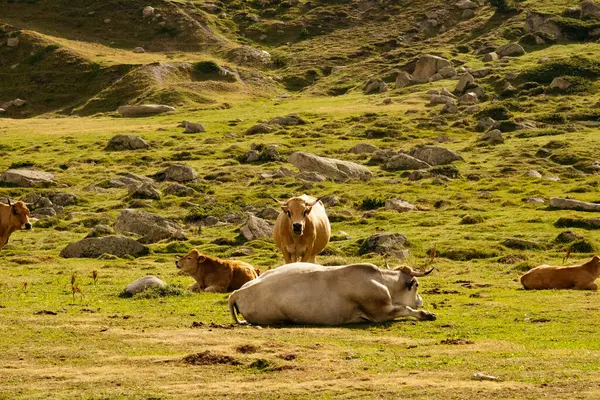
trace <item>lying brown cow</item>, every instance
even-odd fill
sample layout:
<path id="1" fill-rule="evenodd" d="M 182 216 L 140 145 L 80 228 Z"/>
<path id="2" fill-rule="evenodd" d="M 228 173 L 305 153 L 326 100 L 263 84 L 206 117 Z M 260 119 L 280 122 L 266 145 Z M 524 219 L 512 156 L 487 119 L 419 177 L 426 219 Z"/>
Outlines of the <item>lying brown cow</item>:
<path id="1" fill-rule="evenodd" d="M 0 203 L 0 249 L 6 245 L 10 236 L 15 230 L 22 229 L 30 230 L 32 226 L 29 220 L 30 213 L 26 203 L 19 201 L 12 203 L 7 197 L 8 205 Z"/>
<path id="2" fill-rule="evenodd" d="M 597 285 L 594 281 L 599 277 L 600 258 L 595 254 L 591 260 L 583 264 L 575 266 L 553 266 L 543 265 L 532 269 L 521 277 L 521 282 L 525 289 L 566 289 L 589 290 L 597 290 Z"/>
<path id="3" fill-rule="evenodd" d="M 176 261 L 176 266 L 188 275 L 192 276 L 197 281 L 188 288 L 195 292 L 201 291 L 210 292 L 225 292 L 239 289 L 243 284 L 256 278 L 259 275 L 252 265 L 242 261 L 234 260 L 223 260 L 201 254 L 197 249 L 193 249 L 187 255 Z"/>

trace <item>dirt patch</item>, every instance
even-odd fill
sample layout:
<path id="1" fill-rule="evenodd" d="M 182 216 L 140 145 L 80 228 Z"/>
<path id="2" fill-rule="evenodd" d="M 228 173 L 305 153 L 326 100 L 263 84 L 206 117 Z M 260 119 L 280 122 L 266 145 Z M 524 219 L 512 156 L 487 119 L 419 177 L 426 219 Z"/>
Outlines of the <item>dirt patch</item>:
<path id="1" fill-rule="evenodd" d="M 527 260 L 527 257 L 523 255 L 517 255 L 512 255 L 504 256 L 498 259 L 498 262 L 504 264 L 515 264 L 518 262 Z"/>
<path id="2" fill-rule="evenodd" d="M 57 315 L 57 312 L 52 311 L 48 310 L 41 310 L 36 312 L 35 311 L 34 315 Z"/>
<path id="3" fill-rule="evenodd" d="M 545 318 L 537 318 L 529 320 L 531 321 L 529 322 L 533 323 L 544 323 L 551 322 L 551 319 Z"/>
<path id="4" fill-rule="evenodd" d="M 241 364 L 241 362 L 232 357 L 223 355 L 214 354 L 207 350 L 203 352 L 199 353 L 191 354 L 183 357 L 182 362 L 186 364 L 195 365 L 204 365 L 227 364 L 236 366 Z"/>
<path id="5" fill-rule="evenodd" d="M 439 342 L 441 343 L 438 344 L 447 345 L 465 345 L 474 344 L 474 342 L 469 340 L 461 339 L 445 339 Z"/>
<path id="6" fill-rule="evenodd" d="M 425 291 L 421 292 L 424 294 L 460 294 L 460 292 L 455 290 L 442 290 L 439 288 L 435 288 Z"/>
<path id="7" fill-rule="evenodd" d="M 191 328 L 205 328 L 203 327 L 209 328 L 209 330 L 216 328 L 217 329 L 233 329 L 239 326 L 240 325 L 232 324 L 218 324 L 211 322 L 210 324 L 206 324 L 203 322 L 199 321 L 195 321 L 191 323 Z"/>
<path id="8" fill-rule="evenodd" d="M 247 354 L 255 353 L 257 351 L 257 347 L 253 345 L 245 344 L 247 345 L 241 345 L 236 347 L 236 350 L 238 353 Z"/>
<path id="9" fill-rule="evenodd" d="M 289 354 L 283 354 L 277 355 L 277 357 L 286 361 L 290 361 L 295 360 L 297 356 L 296 355 L 292 353 L 287 353 Z"/>

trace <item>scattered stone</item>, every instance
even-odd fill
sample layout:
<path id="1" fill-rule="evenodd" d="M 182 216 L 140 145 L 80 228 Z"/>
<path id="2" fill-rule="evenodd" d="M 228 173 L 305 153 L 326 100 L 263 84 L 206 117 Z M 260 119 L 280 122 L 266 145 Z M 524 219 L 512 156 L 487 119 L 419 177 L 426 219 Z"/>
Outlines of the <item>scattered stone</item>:
<path id="1" fill-rule="evenodd" d="M 404 258 L 408 255 L 406 249 L 404 248 L 410 245 L 406 236 L 398 233 L 379 233 L 371 236 L 364 241 L 359 250 L 359 254 L 364 255 L 362 254 L 372 253 L 385 254 L 397 256 Z"/>
<path id="2" fill-rule="evenodd" d="M 267 51 L 256 49 L 250 46 L 242 46 L 231 50 L 226 54 L 226 58 L 233 63 L 245 66 L 268 66 L 271 62 L 271 55 Z"/>
<path id="3" fill-rule="evenodd" d="M 364 94 L 382 93 L 387 91 L 388 88 L 386 83 L 382 80 L 377 78 L 369 78 L 365 83 L 363 89 Z"/>
<path id="4" fill-rule="evenodd" d="M 499 47 L 496 51 L 497 55 L 501 58 L 506 57 L 513 57 L 520 56 L 525 54 L 525 51 L 522 46 L 517 43 L 510 43 Z"/>
<path id="5" fill-rule="evenodd" d="M 430 98 L 430 105 L 444 104 L 451 103 L 455 103 L 455 99 L 451 97 L 439 94 L 432 94 Z"/>
<path id="6" fill-rule="evenodd" d="M 431 82 L 435 82 L 443 79 L 443 77 L 440 73 L 436 73 L 430 77 L 428 81 Z"/>
<path id="7" fill-rule="evenodd" d="M 531 197 L 533 198 L 528 198 L 526 202 L 530 204 L 545 204 L 545 203 L 544 199 L 536 197 Z"/>
<path id="8" fill-rule="evenodd" d="M 491 53 L 486 53 L 483 58 L 483 61 L 486 62 L 490 62 L 497 61 L 499 58 L 498 54 L 495 52 L 489 52 Z"/>
<path id="9" fill-rule="evenodd" d="M 139 243 L 154 243 L 164 239 L 177 240 L 186 240 L 185 234 L 179 225 L 159 215 L 140 210 L 128 209 L 124 209 L 118 217 L 113 228 L 118 232 L 129 232 L 143 236 Z"/>
<path id="10" fill-rule="evenodd" d="M 184 133 L 197 133 L 204 132 L 206 131 L 204 126 L 200 123 L 196 123 L 188 121 L 183 121 L 184 126 L 185 128 Z"/>
<path id="11" fill-rule="evenodd" d="M 60 256 L 66 258 L 96 258 L 104 254 L 110 254 L 121 258 L 127 256 L 137 257 L 147 255 L 150 249 L 135 240 L 124 236 L 116 236 L 94 237 L 85 239 L 68 245 L 61 251 Z"/>
<path id="12" fill-rule="evenodd" d="M 270 222 L 250 214 L 247 219 L 246 223 L 240 230 L 243 236 L 249 241 L 261 238 L 271 238 L 273 234 L 273 230 L 274 224 Z"/>
<path id="13" fill-rule="evenodd" d="M 23 169 L 9 169 L 0 176 L 0 182 L 10 184 L 21 187 L 47 187 L 55 185 L 54 175 L 50 173 L 39 171 Z"/>
<path id="14" fill-rule="evenodd" d="M 462 12 L 461 17 L 463 19 L 469 19 L 474 17 L 475 15 L 475 11 L 471 9 L 467 9 Z"/>
<path id="15" fill-rule="evenodd" d="M 400 212 L 414 211 L 418 210 L 417 207 L 403 200 L 399 199 L 387 199 L 385 202 L 385 208 L 389 210 L 394 210 Z"/>
<path id="16" fill-rule="evenodd" d="M 395 84 L 395 88 L 397 89 L 405 87 L 411 84 L 412 82 L 412 78 L 411 76 L 408 72 L 404 71 L 399 71 L 396 77 Z"/>
<path id="17" fill-rule="evenodd" d="M 503 133 L 498 129 L 493 129 L 483 134 L 483 135 L 480 140 L 484 141 L 490 144 L 494 145 L 503 143 L 505 139 L 504 138 Z"/>
<path id="18" fill-rule="evenodd" d="M 315 172 L 311 172 L 305 171 L 303 172 L 302 172 L 296 176 L 298 179 L 310 182 L 323 182 L 327 180 L 328 179 L 324 176 Z"/>
<path id="19" fill-rule="evenodd" d="M 409 170 L 426 169 L 430 167 L 431 165 L 424 161 L 418 159 L 406 154 L 400 153 L 395 155 L 388 159 L 384 165 L 384 169 L 391 170 Z"/>
<path id="20" fill-rule="evenodd" d="M 276 117 L 270 120 L 268 123 L 271 124 L 286 126 L 291 126 L 302 125 L 306 124 L 306 121 L 301 118 L 296 114 L 288 114 L 290 115 Z"/>
<path id="21" fill-rule="evenodd" d="M 457 72 L 455 68 L 451 67 L 443 67 L 445 68 L 441 68 L 437 73 L 438 74 L 444 79 L 447 79 L 455 77 L 457 74 Z M 443 91 L 445 89 L 444 87 Z"/>
<path id="22" fill-rule="evenodd" d="M 331 158 L 320 157 L 310 153 L 299 152 L 295 152 L 289 157 L 288 161 L 294 165 L 302 171 L 308 171 L 317 172 L 329 178 L 340 181 L 351 179 L 370 180 L 372 176 L 371 170 L 361 165 L 352 162 L 339 160 Z"/>
<path id="23" fill-rule="evenodd" d="M 474 104 L 478 103 L 478 97 L 476 93 L 472 92 L 468 92 L 463 95 L 459 98 L 458 103 L 461 105 L 465 105 Z"/>
<path id="24" fill-rule="evenodd" d="M 526 176 L 534 178 L 542 178 L 542 174 L 535 170 L 529 170 L 528 172 L 527 170 Z"/>
<path id="25" fill-rule="evenodd" d="M 571 231 L 564 231 L 559 234 L 554 240 L 555 242 L 562 243 L 569 243 L 583 239 L 583 237 L 578 235 L 575 233 Z"/>
<path id="26" fill-rule="evenodd" d="M 142 13 L 143 18 L 146 18 L 154 16 L 155 10 L 154 8 L 150 6 L 147 6 L 143 8 Z"/>
<path id="27" fill-rule="evenodd" d="M 392 104 L 393 101 L 392 98 L 386 98 L 383 100 L 383 104 L 386 105 Z"/>
<path id="28" fill-rule="evenodd" d="M 456 93 L 461 94 L 463 93 L 475 83 L 475 79 L 474 78 L 471 74 L 467 72 L 461 76 L 454 91 Z"/>
<path id="29" fill-rule="evenodd" d="M 420 160 L 424 161 L 430 165 L 442 165 L 449 164 L 455 161 L 463 161 L 463 159 L 460 155 L 455 152 L 445 148 L 438 146 L 421 146 L 423 147 L 418 147 L 410 151 L 410 155 Z"/>
<path id="30" fill-rule="evenodd" d="M 156 174 L 155 178 L 160 181 L 168 180 L 166 181 L 185 182 L 190 182 L 196 180 L 199 176 L 198 172 L 190 166 L 179 164 L 175 164 Z"/>
<path id="31" fill-rule="evenodd" d="M 457 104 L 454 102 L 450 103 L 449 101 L 448 103 L 444 104 L 440 112 L 442 113 L 453 114 L 458 113 L 459 110 Z"/>
<path id="32" fill-rule="evenodd" d="M 486 131 L 494 126 L 496 122 L 495 120 L 489 117 L 484 117 L 479 120 L 476 126 L 476 130 L 480 132 Z"/>
<path id="33" fill-rule="evenodd" d="M 39 207 L 41 208 L 37 208 L 31 212 L 31 216 L 35 218 L 42 219 L 43 219 L 56 216 L 57 214 L 56 210 L 52 207 Z"/>
<path id="34" fill-rule="evenodd" d="M 409 175 L 408 180 L 411 181 L 416 181 L 424 179 L 429 178 L 432 176 L 430 172 L 426 170 L 415 170 Z"/>
<path id="35" fill-rule="evenodd" d="M 141 117 L 145 116 L 154 115 L 167 112 L 175 111 L 175 107 L 165 105 L 147 104 L 145 105 L 136 105 L 120 106 L 117 110 L 117 112 L 125 117 Z"/>
<path id="36" fill-rule="evenodd" d="M 261 123 L 253 126 L 246 131 L 246 135 L 262 134 L 271 132 L 275 129 L 274 128 L 266 124 Z"/>
<path id="37" fill-rule="evenodd" d="M 146 177 L 131 173 L 121 173 L 120 177 L 112 179 L 103 185 L 103 187 L 117 188 L 121 188 L 126 187 L 133 184 L 140 184 L 145 182 L 152 183 L 152 179 Z"/>
<path id="38" fill-rule="evenodd" d="M 468 0 L 461 0 L 455 4 L 456 6 L 457 7 L 462 10 L 469 9 L 474 9 L 478 8 L 478 6 L 475 2 Z"/>
<path id="39" fill-rule="evenodd" d="M 136 47 L 133 49 L 133 53 L 142 54 L 140 53 L 145 53 L 145 49 L 142 47 Z"/>
<path id="40" fill-rule="evenodd" d="M 140 184 L 133 184 L 129 186 L 128 193 L 129 197 L 139 199 L 149 199 L 160 200 L 161 194 L 160 190 L 151 183 L 142 183 Z"/>
<path id="41" fill-rule="evenodd" d="M 145 140 L 137 136 L 120 134 L 111 138 L 106 146 L 103 150 L 110 151 L 119 151 L 132 150 L 149 149 L 151 146 Z"/>
<path id="42" fill-rule="evenodd" d="M 7 41 L 7 47 L 17 47 L 19 43 L 19 39 L 18 37 L 14 37 L 12 38 L 8 38 Z"/>
<path id="43" fill-rule="evenodd" d="M 114 229 L 107 225 L 99 224 L 92 228 L 89 232 L 86 238 L 95 237 L 100 237 L 105 236 L 114 235 L 115 233 Z"/>
<path id="44" fill-rule="evenodd" d="M 419 83 L 423 83 L 428 82 L 430 77 L 437 73 L 441 69 L 447 67 L 452 67 L 451 63 L 447 60 L 440 57 L 427 54 L 422 54 L 419 58 L 416 63 L 414 72 L 412 75 L 412 80 Z"/>
<path id="45" fill-rule="evenodd" d="M 589 18 L 593 19 L 600 20 L 600 5 L 596 4 L 594 1 L 590 0 L 586 0 L 580 5 L 581 11 L 581 19 L 585 19 Z"/>
<path id="46" fill-rule="evenodd" d="M 588 211 L 600 211 L 600 204 L 593 203 L 580 201 L 572 199 L 560 198 L 551 198 L 550 202 L 550 206 L 554 208 L 561 209 L 566 209 Z"/>
<path id="47" fill-rule="evenodd" d="M 272 207 L 265 207 L 257 213 L 257 216 L 264 219 L 272 220 L 276 220 L 278 217 L 281 211 Z"/>
<path id="48" fill-rule="evenodd" d="M 155 288 L 162 288 L 167 286 L 167 284 L 156 276 L 145 276 L 145 277 L 138 279 L 131 283 L 126 286 L 124 292 L 131 296 L 144 291 L 148 289 Z"/>
<path id="49" fill-rule="evenodd" d="M 557 77 L 555 78 L 554 78 L 549 86 L 549 89 L 551 89 L 563 91 L 567 90 L 571 85 L 571 84 L 566 78 L 562 77 Z"/>

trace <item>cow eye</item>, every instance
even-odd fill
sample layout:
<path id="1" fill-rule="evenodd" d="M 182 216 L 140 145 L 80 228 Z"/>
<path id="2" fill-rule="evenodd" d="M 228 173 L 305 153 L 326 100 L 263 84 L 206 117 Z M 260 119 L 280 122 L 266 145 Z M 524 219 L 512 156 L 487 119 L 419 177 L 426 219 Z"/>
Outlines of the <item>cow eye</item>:
<path id="1" fill-rule="evenodd" d="M 288 217 L 291 217 L 291 213 L 292 212 L 288 211 L 287 212 Z"/>
<path id="2" fill-rule="evenodd" d="M 12 212 L 13 214 L 17 216 L 19 216 L 19 212 L 14 208 L 13 207 Z"/>

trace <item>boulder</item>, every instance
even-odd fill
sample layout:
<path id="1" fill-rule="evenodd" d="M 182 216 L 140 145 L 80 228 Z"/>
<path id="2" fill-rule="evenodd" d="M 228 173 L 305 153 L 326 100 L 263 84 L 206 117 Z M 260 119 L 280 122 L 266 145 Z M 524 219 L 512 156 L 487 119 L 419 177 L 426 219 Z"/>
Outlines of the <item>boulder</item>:
<path id="1" fill-rule="evenodd" d="M 128 187 L 128 193 L 129 197 L 139 199 L 149 199 L 160 200 L 161 196 L 161 193 L 159 189 L 151 183 L 142 183 L 138 184 L 133 184 Z"/>
<path id="2" fill-rule="evenodd" d="M 435 73 L 435 74 L 430 77 L 429 77 L 428 81 L 431 82 L 435 82 L 443 79 L 443 76 L 439 73 Z"/>
<path id="3" fill-rule="evenodd" d="M 66 258 L 96 258 L 104 254 L 110 254 L 119 257 L 131 256 L 136 257 L 147 255 L 149 253 L 149 249 L 135 240 L 124 236 L 116 236 L 94 237 L 85 239 L 68 245 L 61 251 L 60 256 Z"/>
<path id="4" fill-rule="evenodd" d="M 354 146 L 348 150 L 348 152 L 356 154 L 365 154 L 372 153 L 380 149 L 376 146 L 372 144 L 368 143 L 359 143 Z"/>
<path id="5" fill-rule="evenodd" d="M 556 14 L 546 14 L 528 10 L 526 15 L 525 26 L 525 30 L 528 32 L 534 32 L 545 33 L 559 39 L 565 38 L 565 36 L 569 36 L 567 31 L 563 33 L 560 25 L 555 20 Z"/>
<path id="6" fill-rule="evenodd" d="M 430 105 L 444 104 L 451 103 L 455 103 L 455 99 L 449 96 L 447 96 L 439 94 L 432 94 L 430 98 Z"/>
<path id="7" fill-rule="evenodd" d="M 163 288 L 167 286 L 167 284 L 156 276 L 146 276 L 141 278 L 140 278 L 131 283 L 127 285 L 124 291 L 126 294 L 132 296 L 139 293 L 152 288 Z"/>
<path id="8" fill-rule="evenodd" d="M 489 117 L 485 117 L 480 119 L 479 119 L 477 124 L 476 126 L 476 130 L 480 132 L 486 131 L 494 126 L 496 122 L 495 120 Z"/>
<path id="9" fill-rule="evenodd" d="M 490 144 L 499 144 L 504 142 L 504 137 L 502 132 L 498 129 L 493 129 L 483 134 L 480 140 L 486 142 Z"/>
<path id="10" fill-rule="evenodd" d="M 95 237 L 100 237 L 105 236 L 114 235 L 115 233 L 114 229 L 107 225 L 99 224 L 92 228 L 88 233 L 86 237 L 86 238 Z"/>
<path id="11" fill-rule="evenodd" d="M 385 163 L 383 168 L 389 170 L 409 170 L 426 169 L 430 167 L 428 163 L 413 157 L 407 154 L 400 153 L 393 156 Z"/>
<path id="12" fill-rule="evenodd" d="M 8 38 L 7 41 L 7 47 L 17 47 L 19 43 L 19 39 L 18 37 L 14 37 L 12 38 Z"/>
<path id="13" fill-rule="evenodd" d="M 385 208 L 389 210 L 392 210 L 400 212 L 414 211 L 418 210 L 416 206 L 405 201 L 400 199 L 387 199 L 385 202 Z"/>
<path id="14" fill-rule="evenodd" d="M 134 105 L 120 106 L 117 110 L 117 112 L 125 117 L 140 117 L 159 114 L 176 110 L 174 107 L 165 105 L 149 104 L 145 105 Z"/>
<path id="15" fill-rule="evenodd" d="M 470 105 L 478 103 L 478 95 L 473 92 L 469 92 L 464 94 L 459 98 L 458 103 L 461 105 Z"/>
<path id="16" fill-rule="evenodd" d="M 256 49 L 250 46 L 240 46 L 242 47 L 235 48 L 226 53 L 226 58 L 230 61 L 238 65 L 260 67 L 269 65 L 271 62 L 271 55 L 267 51 Z"/>
<path id="17" fill-rule="evenodd" d="M 295 152 L 289 157 L 288 161 L 302 171 L 317 172 L 329 178 L 339 181 L 343 181 L 350 179 L 370 180 L 372 176 L 371 170 L 361 165 L 352 162 L 339 160 L 331 158 L 320 157 L 310 153 L 299 152 Z"/>
<path id="18" fill-rule="evenodd" d="M 268 124 L 273 124 L 285 126 L 289 126 L 302 125 L 306 124 L 306 121 L 301 118 L 296 114 L 288 114 L 290 115 L 276 117 L 270 120 Z"/>
<path id="19" fill-rule="evenodd" d="M 445 87 L 441 89 L 440 94 L 441 95 L 447 96 L 454 99 L 457 97 L 446 88 Z"/>
<path id="20" fill-rule="evenodd" d="M 205 132 L 205 127 L 201 124 L 188 121 L 183 121 L 184 126 L 185 128 L 184 133 L 196 133 Z"/>
<path id="21" fill-rule="evenodd" d="M 441 68 L 437 73 L 438 74 L 444 79 L 447 79 L 455 77 L 457 74 L 457 72 L 455 68 L 451 67 L 443 67 L 445 68 Z"/>
<path id="22" fill-rule="evenodd" d="M 139 54 L 144 53 L 145 53 L 145 49 L 142 47 L 138 47 L 140 46 L 133 48 L 133 53 Z"/>
<path id="23" fill-rule="evenodd" d="M 457 8 L 462 9 L 460 10 L 470 9 L 474 9 L 478 8 L 478 6 L 475 2 L 468 0 L 461 0 L 455 4 Z"/>
<path id="24" fill-rule="evenodd" d="M 276 209 L 272 207 L 265 207 L 257 213 L 257 216 L 264 219 L 275 220 L 277 219 L 281 211 L 280 209 Z"/>
<path id="25" fill-rule="evenodd" d="M 260 238 L 272 238 L 273 234 L 273 230 L 274 224 L 268 221 L 262 219 L 250 214 L 244 226 L 240 230 L 243 236 L 249 241 L 254 240 Z"/>
<path id="26" fill-rule="evenodd" d="M 600 211 L 600 204 L 593 203 L 575 200 L 574 199 L 556 198 L 550 198 L 550 206 L 554 208 L 561 209 L 565 209 L 587 211 Z"/>
<path id="27" fill-rule="evenodd" d="M 398 89 L 407 86 L 412 83 L 412 78 L 410 74 L 408 72 L 404 71 L 399 71 L 396 77 L 395 84 L 395 88 Z"/>
<path id="28" fill-rule="evenodd" d="M 190 182 L 196 180 L 199 176 L 198 172 L 190 166 L 179 164 L 175 164 L 156 174 L 155 178 L 160 181 L 167 180 L 167 181 L 184 182 Z"/>
<path id="29" fill-rule="evenodd" d="M 571 84 L 566 78 L 562 77 L 558 77 L 554 78 L 549 86 L 549 89 L 554 90 L 560 91 L 564 91 L 568 89 L 571 85 Z"/>
<path id="30" fill-rule="evenodd" d="M 174 183 L 174 184 L 169 185 L 164 191 L 166 194 L 171 195 L 180 196 L 178 197 L 193 196 L 196 191 L 192 188 L 178 183 Z"/>
<path id="31" fill-rule="evenodd" d="M 535 170 L 528 170 L 525 175 L 529 177 L 536 178 L 542 178 L 542 174 Z"/>
<path id="32" fill-rule="evenodd" d="M 520 56 L 525 54 L 525 51 L 522 46 L 517 43 L 510 43 L 504 45 L 500 47 L 495 51 L 500 58 L 507 57 L 513 57 Z"/>
<path id="33" fill-rule="evenodd" d="M 428 82 L 430 77 L 437 73 L 441 69 L 447 67 L 452 67 L 451 63 L 447 60 L 440 57 L 427 54 L 423 54 L 418 59 L 415 66 L 415 70 L 412 75 L 412 80 L 419 83 L 423 83 Z"/>
<path id="34" fill-rule="evenodd" d="M 467 73 L 463 74 L 460 78 L 455 89 L 455 93 L 461 94 L 463 93 L 475 83 L 475 80 L 473 76 L 467 72 Z"/>
<path id="35" fill-rule="evenodd" d="M 453 114 L 458 113 L 459 110 L 457 104 L 454 102 L 451 103 L 449 102 L 445 104 L 444 105 L 440 111 L 440 113 L 445 114 L 445 113 L 449 114 Z"/>
<path id="36" fill-rule="evenodd" d="M 246 131 L 246 134 L 250 135 L 268 133 L 274 130 L 274 128 L 273 127 L 266 124 L 261 123 L 253 126 Z"/>
<path id="37" fill-rule="evenodd" d="M 486 62 L 490 62 L 497 61 L 499 58 L 498 54 L 495 52 L 489 52 L 491 53 L 486 53 L 483 58 L 483 61 Z"/>
<path id="38" fill-rule="evenodd" d="M 410 155 L 420 160 L 424 161 L 430 165 L 442 165 L 449 164 L 455 161 L 462 161 L 463 159 L 460 155 L 455 152 L 445 148 L 438 146 L 421 146 L 423 147 L 418 147 L 410 151 Z"/>
<path id="39" fill-rule="evenodd" d="M 258 150 L 250 149 L 244 156 L 244 158 L 243 158 L 246 163 L 250 163 L 259 161 L 260 159 L 260 153 Z"/>
<path id="40" fill-rule="evenodd" d="M 148 149 L 151 147 L 145 140 L 137 136 L 120 134 L 111 138 L 106 146 L 103 150 L 110 151 L 116 151 L 133 150 Z"/>
<path id="41" fill-rule="evenodd" d="M 35 208 L 31 213 L 31 217 L 39 219 L 43 219 L 56 216 L 57 214 L 56 210 L 52 207 L 38 207 L 40 208 Z"/>
<path id="42" fill-rule="evenodd" d="M 463 19 L 469 19 L 475 16 L 475 11 L 471 9 L 466 9 L 462 12 L 461 17 Z"/>
<path id="43" fill-rule="evenodd" d="M 363 89 L 364 94 L 368 94 L 381 93 L 387 91 L 387 85 L 383 80 L 379 79 L 375 79 L 371 78 L 365 82 Z"/>
<path id="44" fill-rule="evenodd" d="M 429 178 L 431 177 L 431 173 L 427 170 L 415 170 L 409 175 L 408 180 L 411 181 L 416 181 L 424 179 Z"/>
<path id="45" fill-rule="evenodd" d="M 147 6 L 143 8 L 142 13 L 143 18 L 148 18 L 154 16 L 155 10 L 154 8 L 150 6 Z"/>
<path id="46" fill-rule="evenodd" d="M 359 254 L 375 253 L 382 254 L 400 255 L 404 254 L 405 248 L 409 246 L 408 238 L 405 235 L 397 233 L 379 233 L 371 236 L 364 241 L 359 250 Z"/>
<path id="47" fill-rule="evenodd" d="M 600 20 L 600 5 L 596 4 L 593 0 L 584 0 L 580 6 L 581 10 L 581 19 L 589 19 L 587 18 L 593 19 Z"/>
<path id="48" fill-rule="evenodd" d="M 121 173 L 119 177 L 114 178 L 107 182 L 102 185 L 104 187 L 117 188 L 121 188 L 126 187 L 133 184 L 152 183 L 152 179 L 139 175 L 131 173 Z"/>
<path id="49" fill-rule="evenodd" d="M 9 169 L 0 176 L 0 182 L 21 187 L 47 187 L 55 185 L 54 175 L 50 173 L 39 171 L 23 169 Z"/>
<path id="50" fill-rule="evenodd" d="M 185 234 L 179 225 L 158 215 L 144 211 L 131 209 L 124 209 L 117 218 L 114 227 L 117 232 L 127 232 L 137 234 L 143 236 L 139 243 L 154 243 L 164 239 L 177 240 L 186 240 Z"/>

